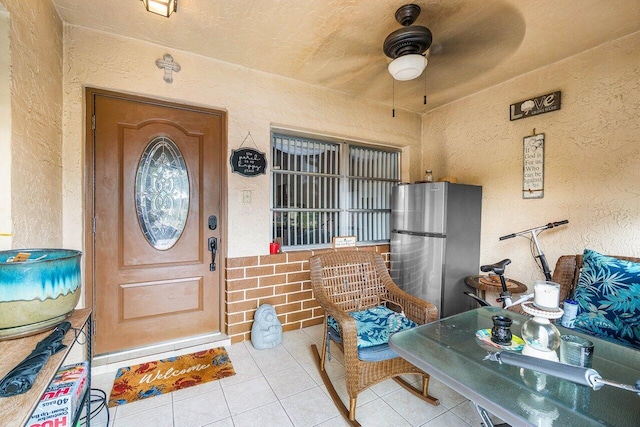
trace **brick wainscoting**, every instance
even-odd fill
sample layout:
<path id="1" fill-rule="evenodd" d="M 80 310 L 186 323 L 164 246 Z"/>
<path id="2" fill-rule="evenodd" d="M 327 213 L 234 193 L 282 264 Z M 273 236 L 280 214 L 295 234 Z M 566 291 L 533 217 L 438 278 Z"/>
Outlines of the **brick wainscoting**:
<path id="1" fill-rule="evenodd" d="M 323 317 L 322 310 L 314 299 L 310 283 L 309 258 L 314 255 L 335 249 L 320 249 L 318 250 L 295 251 L 272 255 L 255 256 L 226 259 L 226 281 L 225 292 L 226 302 L 225 306 L 226 312 L 225 321 L 226 333 L 230 336 L 232 343 L 250 340 L 250 333 L 256 309 L 264 303 L 274 306 L 284 331 L 292 330 L 322 323 Z M 384 245 L 362 246 L 355 249 L 360 250 L 374 251 L 381 254 L 387 263 L 389 262 L 389 244 Z"/>

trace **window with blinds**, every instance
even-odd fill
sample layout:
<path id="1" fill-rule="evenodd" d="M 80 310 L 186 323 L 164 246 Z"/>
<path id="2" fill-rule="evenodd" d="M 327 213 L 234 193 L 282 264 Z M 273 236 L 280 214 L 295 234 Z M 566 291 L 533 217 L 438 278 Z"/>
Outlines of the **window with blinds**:
<path id="1" fill-rule="evenodd" d="M 373 148 L 347 142 L 336 142 L 284 135 L 273 133 L 271 146 L 272 176 L 271 184 L 272 238 L 281 238 L 283 246 L 319 246 L 331 244 L 333 236 L 356 236 L 359 243 L 377 243 L 389 241 L 390 200 L 391 188 L 400 179 L 400 152 L 396 149 Z"/>

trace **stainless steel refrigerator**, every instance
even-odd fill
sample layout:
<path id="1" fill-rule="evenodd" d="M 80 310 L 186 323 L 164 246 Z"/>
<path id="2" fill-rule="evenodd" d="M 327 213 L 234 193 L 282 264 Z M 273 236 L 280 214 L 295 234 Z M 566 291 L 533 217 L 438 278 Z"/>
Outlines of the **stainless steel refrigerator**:
<path id="1" fill-rule="evenodd" d="M 391 225 L 391 276 L 402 289 L 415 296 L 432 303 L 438 307 L 440 319 L 474 308 L 477 304 L 462 291 L 474 291 L 464 283 L 465 277 L 478 274 L 480 247 L 482 190 L 480 186 L 456 184 L 441 182 L 398 185 L 392 188 L 391 204 L 392 208 Z"/>

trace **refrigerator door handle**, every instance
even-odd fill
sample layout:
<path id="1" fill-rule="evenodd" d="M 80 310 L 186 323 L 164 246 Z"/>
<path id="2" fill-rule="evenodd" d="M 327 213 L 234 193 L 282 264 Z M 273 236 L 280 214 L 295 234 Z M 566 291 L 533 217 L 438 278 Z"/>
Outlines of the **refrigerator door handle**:
<path id="1" fill-rule="evenodd" d="M 395 230 L 395 229 L 391 231 L 393 233 L 410 235 L 415 236 L 427 237 L 442 238 L 446 238 L 446 234 L 431 233 L 423 232 L 416 232 L 404 230 Z"/>

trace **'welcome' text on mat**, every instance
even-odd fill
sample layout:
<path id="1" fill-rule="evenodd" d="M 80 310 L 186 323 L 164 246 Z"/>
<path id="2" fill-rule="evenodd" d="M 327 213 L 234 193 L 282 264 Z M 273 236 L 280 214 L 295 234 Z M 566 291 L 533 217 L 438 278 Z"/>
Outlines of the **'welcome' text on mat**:
<path id="1" fill-rule="evenodd" d="M 203 351 L 141 364 L 119 369 L 115 378 L 109 401 L 108 407 L 121 405 L 142 399 L 216 380 L 236 374 L 224 346 Z"/>

